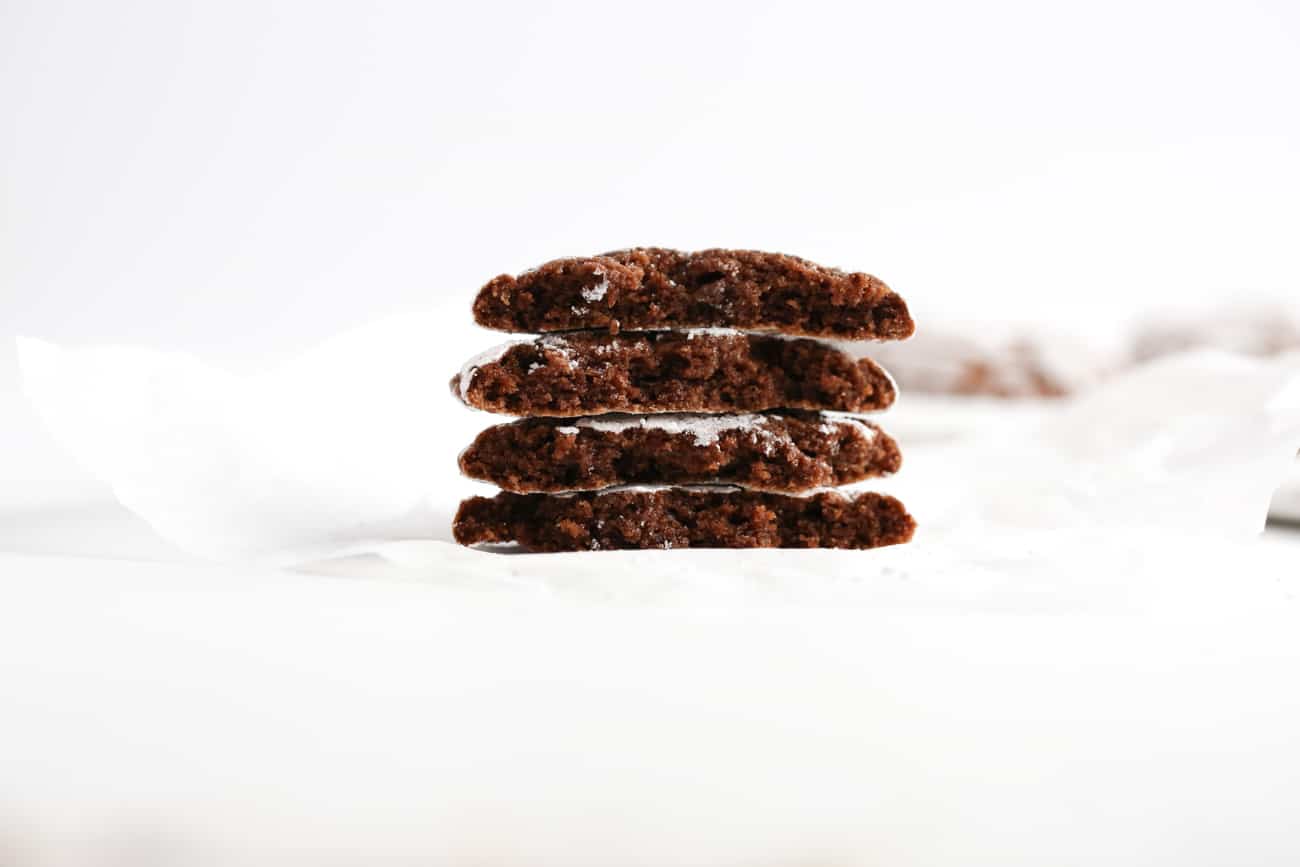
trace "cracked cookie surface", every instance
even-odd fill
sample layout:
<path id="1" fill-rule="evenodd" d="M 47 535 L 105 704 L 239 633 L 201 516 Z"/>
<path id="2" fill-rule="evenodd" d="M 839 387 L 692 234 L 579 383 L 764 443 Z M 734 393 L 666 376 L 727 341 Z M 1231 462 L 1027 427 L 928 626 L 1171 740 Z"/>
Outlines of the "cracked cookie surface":
<path id="1" fill-rule="evenodd" d="M 476 497 L 462 501 L 453 524 L 454 539 L 461 544 L 516 543 L 528 551 L 545 552 L 661 548 L 835 548 L 866 549 L 909 542 L 916 524 L 897 498 L 870 492 L 852 496 L 831 491 L 802 496 L 724 488 L 672 487 L 563 494 L 519 494 L 504 492 L 491 498 Z"/>
<path id="2" fill-rule="evenodd" d="M 472 304 L 475 321 L 484 327 L 510 332 L 543 332 L 591 329 L 611 331 L 703 327 L 722 327 L 857 340 L 895 340 L 910 337 L 915 327 L 904 300 L 875 276 L 825 267 L 794 256 L 756 251 L 715 249 L 691 253 L 654 247 L 629 249 L 590 257 L 556 259 L 517 276 L 501 275 L 486 283 Z"/>
<path id="3" fill-rule="evenodd" d="M 701 412 L 755 412 L 776 409 L 795 409 L 858 412 L 882 410 L 893 404 L 897 390 L 887 373 L 871 359 L 860 359 L 823 341 L 743 333 L 724 329 L 700 329 L 688 331 L 639 332 L 616 335 L 594 332 L 576 332 L 505 344 L 471 360 L 451 382 L 452 392 L 470 407 L 509 415 L 569 417 L 608 413 Z"/>
<path id="4" fill-rule="evenodd" d="M 565 419 L 526 419 L 487 428 L 458 458 L 462 474 L 518 493 L 592 490 L 621 485 L 725 483 L 751 489 L 791 492 L 853 483 L 895 473 L 902 463 L 897 443 L 873 423 L 824 413 L 783 412 L 716 415 L 680 414 L 612 415 Z"/>

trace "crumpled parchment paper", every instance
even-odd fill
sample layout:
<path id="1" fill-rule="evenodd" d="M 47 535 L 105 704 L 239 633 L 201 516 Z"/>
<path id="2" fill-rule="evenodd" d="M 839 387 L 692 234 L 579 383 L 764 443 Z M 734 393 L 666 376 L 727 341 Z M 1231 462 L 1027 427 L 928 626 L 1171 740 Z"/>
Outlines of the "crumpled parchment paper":
<path id="1" fill-rule="evenodd" d="M 18 343 L 27 393 L 53 435 L 161 535 L 201 558 L 284 566 L 370 554 L 408 571 L 473 586 L 637 599 L 853 599 L 931 604 L 998 599 L 1039 606 L 1044 598 L 1114 602 L 1164 586 L 1162 576 L 1204 566 L 1196 547 L 1250 539 L 1263 528 L 1270 497 L 1290 468 L 1300 440 L 1300 359 L 1293 356 L 1266 362 L 1211 352 L 1160 361 L 1039 414 L 986 412 L 985 434 L 947 445 L 913 441 L 904 429 L 905 467 L 898 477 L 866 485 L 899 494 L 922 525 L 914 544 L 873 552 L 779 551 L 731 552 L 690 551 L 511 556 L 457 548 L 450 541 L 450 520 L 460 496 L 491 490 L 458 477 L 455 457 L 479 428 L 506 419 L 468 411 L 448 394 L 446 382 L 463 360 L 501 337 L 455 324 L 439 312 L 385 318 L 330 340 L 292 361 L 256 375 L 237 376 L 189 356 L 130 347 L 66 348 L 27 338 Z M 875 418 L 889 431 L 893 417 L 906 429 L 907 395 L 896 411 Z"/>
<path id="2" fill-rule="evenodd" d="M 7 753 L 0 748 L 6 843 L 173 855 L 185 863 L 307 863 L 390 854 L 404 863 L 965 865 L 1297 863 L 1297 703 L 1288 686 L 1297 668 L 1295 547 L 1258 537 L 1269 496 L 1300 446 L 1300 375 L 1295 364 L 1206 355 L 1169 360 L 1035 418 L 989 413 L 983 435 L 943 446 L 908 438 L 908 400 L 878 420 L 904 437 L 905 470 L 887 483 L 922 521 L 914 544 L 869 552 L 678 550 L 506 556 L 451 545 L 448 523 L 459 496 L 483 488 L 456 477 L 455 454 L 490 417 L 465 411 L 446 394 L 446 377 L 494 338 L 433 314 L 378 321 L 261 375 L 238 377 L 191 358 L 131 348 L 66 349 L 29 340 L 21 345 L 29 394 L 54 434 L 160 533 L 198 555 L 242 564 L 232 568 L 10 557 L 0 620 Z M 252 561 L 383 580 L 335 580 L 241 565 Z"/>

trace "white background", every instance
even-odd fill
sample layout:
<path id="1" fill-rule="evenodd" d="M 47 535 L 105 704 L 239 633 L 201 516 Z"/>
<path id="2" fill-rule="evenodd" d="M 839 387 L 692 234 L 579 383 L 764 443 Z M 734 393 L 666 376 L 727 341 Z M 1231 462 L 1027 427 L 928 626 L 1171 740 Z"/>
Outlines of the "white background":
<path id="1" fill-rule="evenodd" d="M 47 441 L 20 397 L 8 337 L 19 333 L 73 343 L 124 342 L 183 349 L 243 370 L 294 354 L 322 338 L 384 313 L 446 305 L 447 332 L 430 339 L 491 343 L 467 333 L 471 293 L 489 277 L 555 257 L 641 244 L 772 248 L 880 275 L 908 297 L 921 322 L 1029 321 L 1107 338 L 1141 309 L 1203 303 L 1244 290 L 1300 297 L 1300 110 L 1300 7 L 1290 2 L 1136 2 L 598 3 L 78 2 L 10 0 L 0 8 L 0 445 L 0 477 L 27 479 L 51 497 L 77 472 Z M 430 400 L 442 400 L 447 370 L 430 371 Z M 32 496 L 7 486 L 1 503 Z"/>
<path id="2" fill-rule="evenodd" d="M 4 231 L 0 233 L 0 322 L 5 330 L 68 340 L 140 341 L 235 358 L 284 353 L 378 313 L 467 299 L 486 278 L 555 256 L 639 244 L 770 247 L 881 275 L 925 312 L 1116 320 L 1117 310 L 1244 289 L 1298 291 L 1300 156 L 1300 7 L 1288 2 L 902 3 L 569 3 L 9 2 L 0 7 L 0 164 Z"/>
<path id="3" fill-rule="evenodd" d="M 272 362 L 387 312 L 446 309 L 440 341 L 495 342 L 469 330 L 469 298 L 487 278 L 556 257 L 640 244 L 771 248 L 878 274 L 907 297 L 922 322 L 1026 321 L 1111 339 L 1142 309 L 1202 304 L 1246 290 L 1300 297 L 1300 5 L 1293 2 L 962 2 L 528 3 L 0 0 L 0 549 L 64 554 L 70 538 L 102 557 L 176 557 L 141 524 L 74 510 L 94 490 L 46 439 L 20 397 L 10 338 L 19 333 L 70 343 L 137 343 L 192 352 L 244 371 Z M 1294 864 L 1295 732 L 1295 628 L 1284 605 L 1276 621 L 1155 628 L 1134 620 L 920 618 L 863 629 L 852 611 L 840 622 L 635 618 L 599 612 L 553 622 L 494 606 L 453 610 L 423 586 L 252 572 L 0 556 L 13 588 L 1 614 L 1 766 L 29 800 L 189 803 L 210 821 L 224 813 L 186 788 L 304 809 L 301 840 L 327 837 L 326 801 L 355 824 L 359 800 L 388 822 L 398 801 L 424 833 L 430 797 L 464 841 L 551 843 L 564 863 L 610 863 L 583 833 L 623 843 L 653 807 L 676 833 L 649 835 L 668 851 L 740 840 L 771 858 L 788 822 L 847 835 L 878 863 L 1023 863 L 1206 863 Z M 444 392 L 449 370 L 430 370 L 428 399 L 462 413 Z M 855 810 L 884 792 L 872 823 Z M 402 839 L 381 825 L 369 843 Z M 232 840 L 258 829 L 239 820 Z"/>

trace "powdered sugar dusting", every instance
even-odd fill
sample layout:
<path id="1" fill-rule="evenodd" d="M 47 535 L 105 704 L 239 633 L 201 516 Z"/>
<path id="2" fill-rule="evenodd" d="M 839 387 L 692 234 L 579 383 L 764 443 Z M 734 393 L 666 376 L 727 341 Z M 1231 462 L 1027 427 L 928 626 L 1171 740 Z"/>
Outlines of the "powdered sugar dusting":
<path id="1" fill-rule="evenodd" d="M 609 284 L 608 279 L 603 272 L 595 272 L 601 277 L 601 281 L 593 287 L 584 288 L 580 292 L 582 298 L 590 303 L 594 303 L 603 300 L 607 293 Z"/>
<path id="2" fill-rule="evenodd" d="M 561 335 L 547 335 L 534 340 L 534 345 L 543 351 L 549 350 L 558 354 L 564 359 L 570 369 L 575 369 L 580 365 L 574 354 L 574 349 L 571 343 Z"/>
<path id="3" fill-rule="evenodd" d="M 562 334 L 548 334 L 537 338 L 533 342 L 537 347 L 553 349 L 566 354 L 573 352 L 573 347 L 569 340 Z"/>
<path id="4" fill-rule="evenodd" d="M 845 349 L 852 344 L 845 341 L 808 335 L 788 333 L 776 328 L 754 327 L 745 328 L 711 327 L 695 327 L 683 329 L 667 329 L 686 334 L 688 341 L 698 336 L 747 336 L 769 338 L 788 342 L 795 341 L 809 341 L 827 345 L 839 349 Z"/>
<path id="5" fill-rule="evenodd" d="M 655 429 L 674 434 L 693 434 L 696 446 L 707 446 L 715 443 L 723 431 L 740 430 L 761 431 L 772 417 L 755 414 L 737 414 L 717 415 L 686 413 L 666 413 L 651 415 L 628 415 L 618 414 L 581 418 L 575 423 L 580 427 L 609 432 L 619 432 L 632 428 Z"/>
<path id="6" fill-rule="evenodd" d="M 747 333 L 737 329 L 721 327 L 701 327 L 685 329 L 684 332 L 688 340 L 692 340 L 699 336 L 740 336 Z"/>
<path id="7" fill-rule="evenodd" d="M 778 415 L 749 413 L 725 414 L 669 413 L 645 415 L 615 413 L 606 415 L 579 418 L 573 423 L 579 428 L 618 433 L 634 428 L 661 430 L 673 434 L 693 434 L 695 446 L 705 447 L 716 443 L 723 432 L 737 430 L 749 432 L 755 440 L 761 443 L 766 454 L 773 455 L 778 446 L 792 443 L 788 435 L 772 428 L 771 423 L 782 418 Z M 822 413 L 819 430 L 828 436 L 835 433 L 839 424 L 849 424 L 861 431 L 864 437 L 872 441 L 876 436 L 876 430 L 867 423 L 848 415 Z"/>
<path id="8" fill-rule="evenodd" d="M 614 493 L 654 493 L 664 491 L 683 491 L 703 493 L 728 493 L 739 492 L 745 489 L 735 485 L 714 484 L 677 485 L 658 484 L 648 484 L 644 485 L 626 485 L 614 486 L 602 489 L 593 493 L 598 496 Z"/>
<path id="9" fill-rule="evenodd" d="M 531 344 L 539 350 L 552 352 L 561 356 L 570 369 L 576 369 L 579 364 L 571 344 L 561 336 L 555 334 L 529 340 L 514 340 L 505 342 L 490 348 L 474 356 L 463 365 L 460 371 L 458 386 L 459 396 L 463 403 L 469 404 L 468 391 L 479 369 L 500 360 L 507 352 L 516 347 Z M 527 368 L 526 373 L 530 374 L 545 367 L 544 363 L 532 361 Z"/>
<path id="10" fill-rule="evenodd" d="M 743 490 L 739 487 L 727 485 L 659 485 L 622 485 L 612 486 L 596 490 L 582 491 L 566 491 L 551 493 L 546 496 L 567 499 L 580 495 L 588 495 L 601 496 L 613 493 L 652 493 L 662 491 L 688 489 L 698 489 L 711 490 L 717 492 L 727 492 Z M 640 524 L 644 528 L 644 520 Z"/>
<path id="11" fill-rule="evenodd" d="M 578 490 L 564 491 L 547 494 L 549 496 L 568 499 L 580 495 L 589 495 L 600 496 L 617 493 L 651 493 L 680 490 L 704 492 L 723 493 L 738 492 L 746 489 L 736 485 L 717 484 L 674 485 L 665 484 L 624 484 L 586 491 Z"/>
<path id="12" fill-rule="evenodd" d="M 878 432 L 875 427 L 853 414 L 830 412 L 822 412 L 823 424 L 821 429 L 823 433 L 831 433 L 827 426 L 835 423 L 851 425 L 859 430 L 869 442 L 877 437 Z"/>
<path id="13" fill-rule="evenodd" d="M 730 484 L 692 484 L 688 485 L 646 484 L 644 485 L 621 485 L 604 488 L 596 491 L 586 492 L 598 496 L 617 493 L 654 493 L 670 491 L 682 491 L 696 493 L 739 493 L 753 490 L 743 486 Z M 830 494 L 842 499 L 851 499 L 854 494 L 835 487 L 819 487 L 795 492 L 768 492 L 774 495 L 802 499 L 813 497 L 822 494 Z M 568 492 L 557 496 L 572 496 L 577 492 Z"/>
<path id="14" fill-rule="evenodd" d="M 468 390 L 479 368 L 497 361 L 507 352 L 515 346 L 525 345 L 528 341 L 520 340 L 508 341 L 488 349 L 474 356 L 463 365 L 459 374 L 459 398 L 468 405 Z"/>

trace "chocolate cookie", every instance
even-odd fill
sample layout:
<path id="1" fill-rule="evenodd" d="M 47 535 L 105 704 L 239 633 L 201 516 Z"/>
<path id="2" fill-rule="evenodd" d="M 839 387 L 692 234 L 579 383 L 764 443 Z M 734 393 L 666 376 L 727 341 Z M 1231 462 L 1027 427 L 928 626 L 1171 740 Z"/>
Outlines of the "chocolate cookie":
<path id="1" fill-rule="evenodd" d="M 1066 335 L 1050 334 L 1021 334 L 999 339 L 985 335 L 977 338 L 952 330 L 947 332 L 931 328 L 906 343 L 872 346 L 873 357 L 888 368 L 903 390 L 909 394 L 918 394 L 1027 400 L 1067 397 L 1085 390 L 1105 377 L 1110 359 L 1101 351 Z"/>
<path id="2" fill-rule="evenodd" d="M 504 345 L 471 360 L 451 382 L 452 391 L 471 407 L 510 415 L 568 417 L 614 412 L 710 412 L 759 411 L 782 408 L 858 412 L 885 409 L 893 403 L 897 392 L 889 376 L 870 359 L 859 359 L 822 341 L 748 334 L 722 329 L 705 329 L 681 332 L 642 332 L 617 335 L 589 332 L 554 335 Z"/>
<path id="3" fill-rule="evenodd" d="M 501 275 L 482 287 L 473 305 L 475 321 L 488 328 L 517 332 L 543 332 L 598 328 L 610 331 L 700 327 L 727 327 L 813 336 L 882 340 L 907 338 L 915 331 L 904 300 L 874 276 L 824 267 L 793 256 L 765 252 L 717 249 L 691 253 L 659 248 L 635 248 L 592 257 L 558 259 L 517 276 Z"/>
<path id="4" fill-rule="evenodd" d="M 518 493 L 593 490 L 617 485 L 726 483 L 757 490 L 793 491 L 847 484 L 895 473 L 902 462 L 897 443 L 873 424 L 850 418 L 811 413 L 712 415 L 677 414 L 596 416 L 571 420 L 529 419 L 487 428 L 458 459 L 463 474 Z"/>
<path id="5" fill-rule="evenodd" d="M 1278 300 L 1270 303 L 1263 299 L 1247 299 L 1219 309 L 1195 314 L 1169 313 L 1143 324 L 1136 335 L 1133 353 L 1134 361 L 1141 363 L 1183 352 L 1211 348 L 1254 357 L 1274 357 L 1289 352 L 1300 351 L 1300 306 Z"/>
<path id="6" fill-rule="evenodd" d="M 492 498 L 476 497 L 462 501 L 453 524 L 454 539 L 463 545 L 516 542 L 528 550 L 543 552 L 623 549 L 704 547 L 723 548 L 786 547 L 871 548 L 908 542 L 916 524 L 899 501 L 883 494 L 863 493 L 853 497 L 833 492 L 796 496 L 726 488 L 673 488 L 623 489 L 571 494 L 499 494 Z"/>

